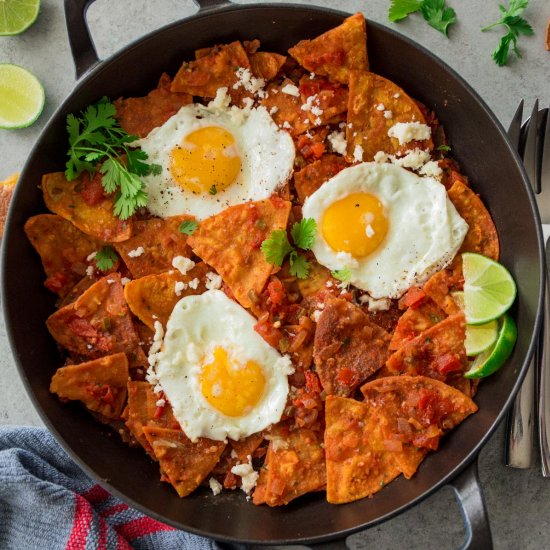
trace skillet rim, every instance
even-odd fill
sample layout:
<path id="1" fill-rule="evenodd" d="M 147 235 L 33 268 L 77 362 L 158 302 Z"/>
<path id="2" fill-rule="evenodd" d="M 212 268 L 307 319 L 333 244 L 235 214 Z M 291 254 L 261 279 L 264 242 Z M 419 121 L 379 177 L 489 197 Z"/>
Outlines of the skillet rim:
<path id="1" fill-rule="evenodd" d="M 346 537 L 352 534 L 372 527 L 400 514 L 407 509 L 419 503 L 454 478 L 475 459 L 484 445 L 497 428 L 511 404 L 523 380 L 536 345 L 538 332 L 542 322 L 545 278 L 544 246 L 541 224 L 534 196 L 521 160 L 508 138 L 505 129 L 478 93 L 452 68 L 423 46 L 391 28 L 366 18 L 369 26 L 400 40 L 410 47 L 419 51 L 456 80 L 470 96 L 495 127 L 521 175 L 522 184 L 527 196 L 536 231 L 539 266 L 539 276 L 538 301 L 534 324 L 528 348 L 514 384 L 504 404 L 490 426 L 471 451 L 464 456 L 457 465 L 428 489 L 401 506 L 375 519 L 353 527 L 313 537 L 271 540 L 246 539 L 229 536 L 216 536 L 216 540 L 239 543 L 260 545 L 318 543 Z M 296 11 L 306 10 L 315 13 L 331 14 L 343 18 L 350 16 L 348 12 L 319 6 L 279 3 L 245 4 L 221 3 L 215 6 L 200 10 L 192 15 L 156 29 L 136 39 L 104 60 L 100 60 L 86 72 L 54 112 L 40 133 L 28 156 L 30 160 L 39 149 L 39 142 L 49 131 L 67 103 L 81 92 L 90 80 L 96 77 L 112 63 L 136 48 L 141 48 L 145 42 L 156 39 L 156 35 L 184 24 L 230 12 L 269 9 Z M 203 536 L 212 538 L 212 533 L 193 527 L 185 526 L 145 507 L 127 496 L 111 485 L 109 481 L 98 476 L 72 449 L 56 428 L 41 406 L 32 389 L 31 383 L 18 356 L 13 333 L 13 323 L 6 322 L 6 330 L 13 357 L 27 394 L 41 419 L 67 454 L 93 479 L 112 494 L 149 516 L 180 529 Z M 8 267 L 6 247 L 2 247 L 1 269 L 2 287 L 2 304 L 5 320 L 11 319 L 7 304 L 9 300 L 6 285 Z M 16 231 L 12 224 L 13 212 L 10 208 L 7 219 L 4 240 L 9 242 L 12 232 Z M 20 175 L 21 181 L 25 180 L 29 163 L 28 159 Z M 23 186 L 16 186 L 15 197 L 20 193 Z"/>

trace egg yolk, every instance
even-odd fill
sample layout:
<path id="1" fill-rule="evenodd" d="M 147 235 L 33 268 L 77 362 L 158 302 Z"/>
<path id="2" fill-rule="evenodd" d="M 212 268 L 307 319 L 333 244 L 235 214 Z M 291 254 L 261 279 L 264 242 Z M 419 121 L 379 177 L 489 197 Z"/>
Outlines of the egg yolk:
<path id="1" fill-rule="evenodd" d="M 174 180 L 185 189 L 197 194 L 207 193 L 213 195 L 224 190 L 236 181 L 241 169 L 241 161 L 237 145 L 233 135 L 225 129 L 217 126 L 208 126 L 196 130 L 185 136 L 180 145 L 171 151 L 170 171 Z"/>
<path id="2" fill-rule="evenodd" d="M 384 238 L 388 230 L 388 221 L 382 204 L 377 197 L 368 193 L 353 193 L 340 200 L 333 203 L 325 210 L 321 224 L 322 233 L 325 240 L 335 252 L 347 252 L 355 258 L 362 258 L 376 250 Z"/>
<path id="3" fill-rule="evenodd" d="M 261 368 L 255 361 L 248 361 L 244 364 L 235 363 L 225 349 L 217 346 L 213 353 L 213 360 L 203 366 L 200 377 L 201 389 L 203 395 L 210 404 L 225 415 L 231 417 L 239 417 L 246 413 L 259 402 L 264 392 L 266 380 Z"/>

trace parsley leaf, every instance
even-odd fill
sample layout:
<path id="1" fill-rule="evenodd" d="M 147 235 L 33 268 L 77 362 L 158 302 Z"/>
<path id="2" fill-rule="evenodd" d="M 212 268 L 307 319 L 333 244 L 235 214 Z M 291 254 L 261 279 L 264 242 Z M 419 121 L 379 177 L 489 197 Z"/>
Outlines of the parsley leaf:
<path id="1" fill-rule="evenodd" d="M 69 138 L 69 148 L 65 174 L 68 180 L 73 180 L 86 170 L 91 175 L 99 168 L 102 178 L 102 185 L 107 194 L 117 193 L 113 209 L 114 215 L 124 220 L 134 214 L 137 208 L 147 205 L 147 195 L 141 178 L 150 174 L 159 174 L 162 168 L 158 165 L 145 163 L 148 157 L 144 151 L 136 148 L 130 148 L 129 144 L 139 139 L 122 129 L 115 118 L 116 108 L 105 96 L 95 104 L 89 106 L 77 116 L 70 113 L 67 117 L 67 130 Z"/>
<path id="2" fill-rule="evenodd" d="M 215 195 L 217 194 L 217 190 L 216 185 L 212 185 L 209 190 L 208 193 L 211 195 Z"/>
<path id="3" fill-rule="evenodd" d="M 110 270 L 118 259 L 117 254 L 111 246 L 104 246 L 97 252 L 94 258 L 96 265 L 97 269 L 101 271 L 106 271 Z"/>
<path id="4" fill-rule="evenodd" d="M 180 224 L 179 229 L 180 232 L 187 235 L 191 235 L 194 233 L 198 226 L 198 222 L 194 220 L 185 220 Z"/>
<path id="5" fill-rule="evenodd" d="M 331 274 L 334 278 L 339 280 L 342 282 L 346 283 L 350 283 L 351 281 L 351 275 L 352 277 L 351 270 L 348 268 L 344 268 L 344 269 L 332 271 Z"/>
<path id="6" fill-rule="evenodd" d="M 497 22 L 482 28 L 482 32 L 486 31 L 498 26 L 503 26 L 507 32 L 505 35 L 500 38 L 498 46 L 492 53 L 492 57 L 498 66 L 502 66 L 507 63 L 510 53 L 510 47 L 517 58 L 521 58 L 521 54 L 517 46 L 517 41 L 520 35 L 529 36 L 534 35 L 534 30 L 527 20 L 520 16 L 528 6 L 529 0 L 511 0 L 507 9 L 502 5 L 498 6 L 503 16 Z"/>
<path id="7" fill-rule="evenodd" d="M 290 264 L 290 274 L 298 278 L 303 279 L 307 278 L 309 273 L 310 265 L 306 257 L 297 253 L 294 249 L 290 254 L 289 258 Z"/>
<path id="8" fill-rule="evenodd" d="M 393 22 L 399 21 L 405 18 L 410 14 L 416 12 L 420 10 L 423 4 L 423 0 L 392 0 L 389 10 L 388 15 L 389 20 Z"/>
<path id="9" fill-rule="evenodd" d="M 456 22 L 456 13 L 453 8 L 447 7 L 445 4 L 445 0 L 424 0 L 421 10 L 423 17 L 428 23 L 428 24 L 448 37 L 448 27 Z"/>
<path id="10" fill-rule="evenodd" d="M 314 243 L 316 231 L 316 221 L 312 218 L 305 218 L 298 222 L 293 224 L 291 231 L 291 235 L 295 245 L 296 246 L 304 250 L 309 250 Z"/>
<path id="11" fill-rule="evenodd" d="M 451 146 L 447 145 L 443 144 L 445 145 L 441 145 L 436 148 L 438 151 L 449 152 L 451 151 Z"/>
<path id="12" fill-rule="evenodd" d="M 285 258 L 293 249 L 288 240 L 286 230 L 283 229 L 272 231 L 270 238 L 263 241 L 261 249 L 267 261 L 272 265 L 281 266 Z"/>

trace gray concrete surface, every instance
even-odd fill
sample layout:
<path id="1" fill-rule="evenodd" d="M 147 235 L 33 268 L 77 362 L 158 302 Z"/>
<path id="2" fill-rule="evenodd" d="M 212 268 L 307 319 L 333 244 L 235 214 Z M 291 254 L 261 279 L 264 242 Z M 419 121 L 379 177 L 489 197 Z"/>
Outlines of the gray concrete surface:
<path id="1" fill-rule="evenodd" d="M 481 33 L 478 29 L 498 18 L 497 0 L 447 0 L 457 12 L 459 22 L 450 30 L 450 41 L 426 25 L 418 15 L 393 26 L 387 19 L 388 0 L 318 0 L 312 4 L 341 9 L 349 12 L 362 11 L 372 20 L 392 26 L 434 52 L 464 77 L 480 94 L 504 125 L 508 124 L 519 100 L 523 97 L 529 107 L 537 96 L 544 106 L 550 104 L 550 52 L 544 51 L 544 30 L 550 15 L 550 2 L 546 0 L 531 0 L 526 15 L 535 28 L 536 36 L 520 40 L 523 59 L 512 61 L 508 67 L 498 68 L 489 56 L 500 36 L 500 32 Z M 43 0 L 41 13 L 36 24 L 22 36 L 0 38 L 0 62 L 17 63 L 33 71 L 43 83 L 47 97 L 45 110 L 39 121 L 31 128 L 14 132 L 0 131 L 0 179 L 21 168 L 29 151 L 49 116 L 75 85 L 74 71 L 67 40 L 62 0 Z M 550 548 L 550 481 L 541 477 L 539 464 L 526 471 L 508 469 L 503 464 L 503 430 L 501 426 L 482 451 L 479 460 L 481 481 L 485 490 L 496 550 L 515 549 L 530 550 Z M 444 488 L 418 506 L 394 519 L 349 539 L 348 543 L 352 548 L 402 549 L 449 549 L 458 547 L 464 536 L 462 521 L 451 490 Z M 129 42 L 160 26 L 194 13 L 197 7 L 189 0 L 97 0 L 89 10 L 88 18 L 100 57 L 107 57 Z M 26 395 L 12 360 L 2 319 L 0 319 L 0 424 L 41 425 L 40 420 Z"/>

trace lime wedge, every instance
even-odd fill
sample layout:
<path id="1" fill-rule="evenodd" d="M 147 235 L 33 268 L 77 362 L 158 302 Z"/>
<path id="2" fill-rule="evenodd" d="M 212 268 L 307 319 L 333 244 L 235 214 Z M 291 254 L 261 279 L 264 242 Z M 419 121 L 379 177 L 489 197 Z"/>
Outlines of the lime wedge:
<path id="1" fill-rule="evenodd" d="M 508 270 L 502 265 L 487 257 L 473 253 L 462 253 L 464 281 L 464 310 L 467 323 L 472 325 L 485 324 L 502 316 L 510 307 L 514 301 L 516 294 L 516 285 Z"/>
<path id="2" fill-rule="evenodd" d="M 481 325 L 466 325 L 466 337 L 465 344 L 466 352 L 469 357 L 475 356 L 489 349 L 495 342 L 498 336 L 498 321 L 489 321 L 491 322 Z"/>
<path id="3" fill-rule="evenodd" d="M 463 375 L 467 378 L 480 378 L 488 376 L 498 370 L 505 362 L 511 354 L 517 338 L 517 328 L 514 319 L 506 313 L 501 320 L 497 339 L 494 345 L 487 350 L 477 355 L 472 363 L 470 369 Z"/>
<path id="4" fill-rule="evenodd" d="M 33 74 L 19 66 L 10 64 L 0 64 L 0 128 L 7 129 L 24 128 L 34 123 L 43 110 L 45 98 L 44 90 L 41 84 Z"/>
<path id="5" fill-rule="evenodd" d="M 18 35 L 30 27 L 35 21 L 38 15 L 40 6 L 40 0 L 0 0 L 0 36 Z"/>

